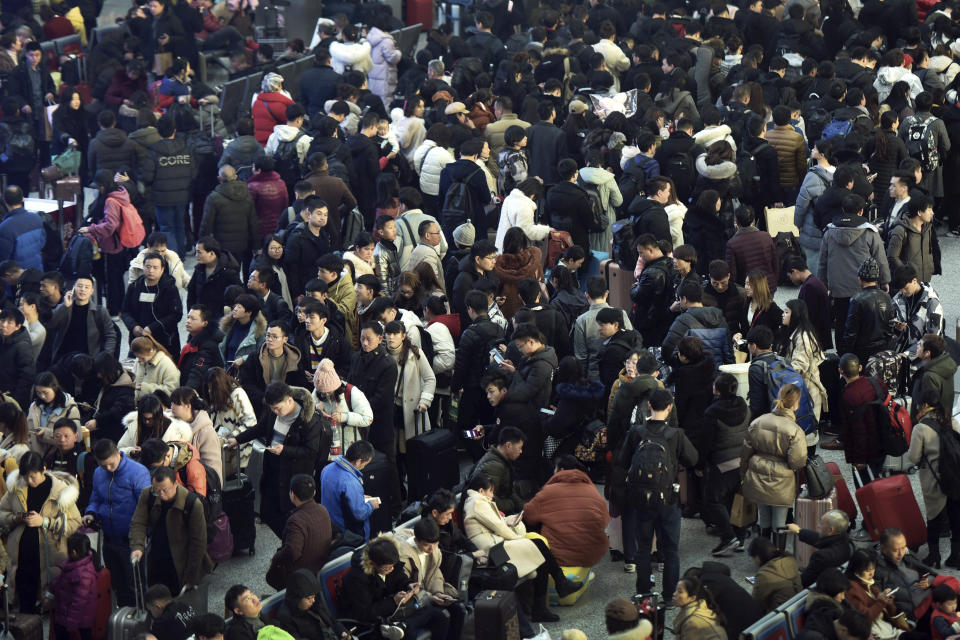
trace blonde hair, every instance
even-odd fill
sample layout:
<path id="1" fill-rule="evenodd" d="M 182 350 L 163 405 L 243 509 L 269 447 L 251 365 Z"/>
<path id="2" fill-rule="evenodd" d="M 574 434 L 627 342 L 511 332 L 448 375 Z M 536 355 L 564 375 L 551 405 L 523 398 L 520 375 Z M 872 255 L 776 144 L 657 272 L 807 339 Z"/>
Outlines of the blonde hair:
<path id="1" fill-rule="evenodd" d="M 152 350 L 163 353 L 172 360 L 172 357 L 165 347 L 159 343 L 156 339 L 148 335 L 144 335 L 136 338 L 131 342 L 130 349 L 136 355 L 145 355 Z"/>
<path id="2" fill-rule="evenodd" d="M 793 384 L 786 384 L 780 388 L 777 398 L 775 402 L 774 413 L 782 415 L 788 412 L 792 412 L 795 404 L 797 404 L 802 394 L 801 389 Z"/>
<path id="3" fill-rule="evenodd" d="M 761 269 L 753 269 L 747 276 L 747 280 L 751 287 L 751 307 L 763 311 L 767 311 L 773 302 L 773 297 L 771 293 L 766 275 Z"/>

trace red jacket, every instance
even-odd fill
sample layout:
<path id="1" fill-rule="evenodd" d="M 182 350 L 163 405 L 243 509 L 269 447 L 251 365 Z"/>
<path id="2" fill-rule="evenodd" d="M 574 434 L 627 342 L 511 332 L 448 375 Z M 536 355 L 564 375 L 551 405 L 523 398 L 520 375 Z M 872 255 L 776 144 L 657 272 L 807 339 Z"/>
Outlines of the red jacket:
<path id="1" fill-rule="evenodd" d="M 877 398 L 870 381 L 865 377 L 861 377 L 844 387 L 841 397 L 842 412 L 845 429 L 842 440 L 844 448 L 846 462 L 850 464 L 869 464 L 882 456 L 877 428 L 875 410 L 857 411 L 860 406 Z M 882 389 L 886 390 L 882 381 L 878 381 Z"/>
<path id="2" fill-rule="evenodd" d="M 562 470 L 553 475 L 542 489 L 524 507 L 524 521 L 531 524 L 542 524 L 541 533 L 548 540 L 552 553 L 562 567 L 592 567 L 601 560 L 609 547 L 609 541 L 605 531 L 610 519 L 605 501 L 587 474 L 578 470 Z"/>
<path id="3" fill-rule="evenodd" d="M 67 560 L 59 564 L 61 573 L 50 582 L 50 591 L 55 597 L 55 613 L 56 623 L 69 631 L 92 628 L 94 623 L 97 601 L 96 571 L 93 562 L 92 553 L 76 561 Z"/>
<path id="4" fill-rule="evenodd" d="M 139 91 L 147 91 L 146 77 L 142 73 L 137 79 L 131 79 L 127 76 L 125 68 L 121 68 L 116 71 L 104 97 L 106 103 L 120 106 L 124 100 L 132 98 L 133 94 Z"/>
<path id="5" fill-rule="evenodd" d="M 201 496 L 206 497 L 207 491 L 206 471 L 202 463 L 198 449 L 192 444 L 184 442 L 171 442 L 179 449 L 173 463 L 173 467 L 177 470 L 176 479 L 178 484 Z M 184 482 L 183 475 L 186 479 Z"/>
<path id="6" fill-rule="evenodd" d="M 122 222 L 121 205 L 131 205 L 128 191 L 123 186 L 118 186 L 117 190 L 109 193 L 104 206 L 104 216 L 100 222 L 89 225 L 88 230 L 90 235 L 94 237 L 103 252 L 109 254 L 118 254 L 124 249 L 120 241 L 118 232 Z"/>
<path id="7" fill-rule="evenodd" d="M 254 136 L 261 145 L 265 145 L 277 124 L 286 124 L 286 107 L 296 103 L 280 92 L 261 92 L 254 103 L 251 112 L 255 127 Z"/>
<path id="8" fill-rule="evenodd" d="M 254 203 L 259 225 L 259 233 L 262 239 L 276 230 L 279 217 L 289 205 L 289 196 L 286 185 L 278 173 L 271 171 L 253 175 L 247 182 L 248 189 Z"/>

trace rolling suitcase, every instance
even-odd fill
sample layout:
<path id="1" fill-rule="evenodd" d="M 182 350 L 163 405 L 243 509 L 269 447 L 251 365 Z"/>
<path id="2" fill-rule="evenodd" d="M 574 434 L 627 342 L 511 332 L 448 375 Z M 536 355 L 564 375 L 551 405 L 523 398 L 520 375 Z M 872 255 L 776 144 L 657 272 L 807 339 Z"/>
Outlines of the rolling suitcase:
<path id="1" fill-rule="evenodd" d="M 392 484 L 395 479 L 385 455 L 381 452 L 377 451 L 369 465 L 362 470 L 364 491 L 366 495 L 380 498 L 381 504 L 370 516 L 370 539 L 375 538 L 380 532 L 388 532 L 392 530 L 391 509 Z"/>
<path id="2" fill-rule="evenodd" d="M 646 594 L 638 594 L 634 595 L 632 600 L 637 607 L 641 618 L 649 620 L 653 628 L 653 632 L 651 635 L 651 640 L 663 640 L 665 631 L 666 603 L 661 600 L 658 593 L 654 592 Z"/>
<path id="3" fill-rule="evenodd" d="M 837 492 L 835 488 L 824 498 L 814 499 L 808 498 L 804 492 L 796 499 L 794 513 L 796 522 L 801 528 L 810 529 L 816 531 L 821 517 L 827 512 L 837 507 Z M 794 553 L 798 565 L 800 569 L 806 568 L 810 558 L 815 550 L 814 546 L 796 541 Z"/>
<path id="4" fill-rule="evenodd" d="M 483 591 L 477 597 L 474 603 L 475 621 L 475 634 L 476 640 L 520 640 L 519 620 L 517 612 L 517 603 L 515 593 L 511 591 Z"/>
<path id="5" fill-rule="evenodd" d="M 927 528 L 911 486 L 909 475 L 898 474 L 885 478 L 877 479 L 856 490 L 855 496 L 863 517 L 864 527 L 874 541 L 878 541 L 884 529 L 891 527 L 897 527 L 903 531 L 909 548 L 915 549 L 927 542 Z"/>
<path id="6" fill-rule="evenodd" d="M 41 616 L 32 614 L 10 613 L 9 608 L 9 600 L 10 596 L 6 581 L 2 586 L 2 592 L 4 611 L 3 630 L 0 634 L 0 640 L 43 640 L 43 625 Z"/>
<path id="7" fill-rule="evenodd" d="M 457 456 L 457 437 L 454 432 L 446 429 L 438 429 L 426 430 L 427 413 L 415 412 L 415 436 L 406 442 L 408 495 L 411 500 L 422 500 L 439 488 L 451 488 L 460 482 Z"/>
<path id="8" fill-rule="evenodd" d="M 256 526 L 254 506 L 256 492 L 252 483 L 246 475 L 241 472 L 237 464 L 235 477 L 227 478 L 224 483 L 222 492 L 223 510 L 228 517 L 233 538 L 234 553 L 244 549 L 251 555 L 255 554 Z"/>
<path id="9" fill-rule="evenodd" d="M 632 273 L 628 273 L 621 268 L 613 259 L 603 260 L 600 267 L 602 274 L 606 282 L 609 291 L 608 302 L 612 307 L 621 309 L 629 312 L 632 307 L 632 301 L 630 297 L 630 293 L 634 280 Z"/>
<path id="10" fill-rule="evenodd" d="M 828 461 L 827 466 L 834 480 L 834 484 L 837 494 L 837 508 L 845 512 L 852 523 L 856 520 L 858 511 L 855 502 L 847 484 L 837 463 Z"/>
<path id="11" fill-rule="evenodd" d="M 131 640 L 140 633 L 149 631 L 149 625 L 147 612 L 145 604 L 145 589 L 142 568 L 139 563 L 135 563 L 133 573 L 134 577 L 135 607 L 120 607 L 110 617 L 108 624 L 108 640 Z"/>

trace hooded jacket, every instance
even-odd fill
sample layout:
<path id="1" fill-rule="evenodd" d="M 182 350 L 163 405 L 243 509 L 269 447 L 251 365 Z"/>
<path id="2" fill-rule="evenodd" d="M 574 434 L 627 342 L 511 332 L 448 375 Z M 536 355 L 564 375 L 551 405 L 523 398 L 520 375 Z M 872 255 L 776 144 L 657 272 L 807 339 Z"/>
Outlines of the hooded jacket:
<path id="1" fill-rule="evenodd" d="M 592 567 L 602 560 L 609 544 L 605 531 L 610 519 L 604 499 L 597 491 L 590 477 L 583 471 L 572 469 L 557 471 L 532 499 L 524 505 L 524 520 L 532 525 L 541 524 L 541 534 L 550 542 L 551 551 L 561 566 Z"/>
<path id="2" fill-rule="evenodd" d="M 552 381 L 554 373 L 559 365 L 554 348 L 547 346 L 532 355 L 525 356 L 518 366 L 509 386 L 505 400 L 515 402 L 522 402 L 527 403 L 535 409 L 544 408 L 549 405 L 552 389 Z"/>
<path id="3" fill-rule="evenodd" d="M 379 623 L 380 619 L 390 617 L 398 609 L 394 597 L 396 593 L 407 590 L 411 577 L 406 574 L 403 564 L 399 562 L 394 565 L 394 570 L 383 578 L 378 574 L 364 547 L 355 551 L 351 559 L 350 568 L 342 581 L 341 609 L 337 614 L 368 623 Z"/>
<path id="4" fill-rule="evenodd" d="M 273 132 L 276 125 L 286 125 L 286 108 L 295 103 L 292 99 L 283 93 L 277 92 L 259 92 L 252 106 L 251 113 L 255 129 L 254 136 L 259 144 L 265 145 Z"/>
<path id="5" fill-rule="evenodd" d="M 128 172 L 131 176 L 136 175 L 138 156 L 136 144 L 128 138 L 126 132 L 115 127 L 101 129 L 97 135 L 89 142 L 87 159 L 89 169 L 94 172 L 103 169 L 107 169 L 114 173 L 120 171 Z"/>
<path id="6" fill-rule="evenodd" d="M 715 307 L 689 307 L 674 320 L 662 345 L 661 353 L 665 359 L 673 360 L 675 351 L 681 339 L 693 331 L 703 342 L 704 350 L 709 351 L 718 367 L 722 364 L 728 364 L 734 361 L 727 323 L 721 310 Z"/>
<path id="7" fill-rule="evenodd" d="M 93 552 L 75 561 L 65 560 L 59 564 L 60 574 L 52 580 L 49 587 L 55 598 L 55 613 L 58 626 L 62 626 L 69 631 L 92 628 L 96 617 L 98 593 L 97 586 L 97 572 L 94 566 Z"/>
<path id="8" fill-rule="evenodd" d="M 605 169 L 597 167 L 583 167 L 579 172 L 580 178 L 585 184 L 595 186 L 600 197 L 601 203 L 607 214 L 608 220 L 606 230 L 599 232 L 590 232 L 590 249 L 594 251 L 609 252 L 609 246 L 613 236 L 612 226 L 616 219 L 616 210 L 623 205 L 623 196 L 617 184 L 615 175 Z"/>
<path id="9" fill-rule="evenodd" d="M 741 474 L 743 478 L 741 491 L 745 498 L 756 504 L 791 507 L 797 494 L 797 477 L 795 472 L 806 464 L 807 454 L 806 435 L 795 422 L 793 412 L 788 410 L 782 414 L 770 413 L 764 414 L 754 420 L 748 429 L 741 452 Z"/>
<path id="10" fill-rule="evenodd" d="M 280 175 L 275 171 L 263 171 L 253 175 L 247 180 L 247 186 L 253 201 L 258 223 L 259 238 L 265 238 L 277 230 L 279 218 L 286 209 L 290 200 L 286 185 Z"/>
<path id="11" fill-rule="evenodd" d="M 393 36 L 373 26 L 367 33 L 366 39 L 370 47 L 370 57 L 372 61 L 372 68 L 369 73 L 369 87 L 370 91 L 381 98 L 385 107 L 390 107 L 398 81 L 397 66 L 402 56 L 401 52 L 397 47 Z"/>
<path id="12" fill-rule="evenodd" d="M 217 263 L 212 274 L 207 275 L 205 266 L 200 264 L 196 265 L 187 287 L 187 306 L 191 307 L 198 303 L 204 304 L 214 314 L 224 309 L 224 292 L 228 286 L 240 284 L 240 268 L 235 258 L 228 251 L 219 251 L 217 255 Z"/>
<path id="13" fill-rule="evenodd" d="M 219 168 L 227 164 L 237 169 L 248 168 L 252 171 L 253 165 L 259 160 L 265 157 L 263 145 L 259 143 L 255 137 L 251 135 L 239 136 L 226 145 L 218 163 Z"/>
<path id="14" fill-rule="evenodd" d="M 432 140 L 427 139 L 417 147 L 413 154 L 413 160 L 412 165 L 419 175 L 419 187 L 425 195 L 438 196 L 441 174 L 448 164 L 455 162 L 455 158 L 447 149 L 440 147 Z"/>
<path id="15" fill-rule="evenodd" d="M 912 417 L 916 416 L 922 395 L 925 390 L 931 389 L 937 393 L 942 407 L 949 407 L 948 411 L 952 410 L 954 395 L 954 376 L 958 367 L 948 351 L 928 360 L 923 361 L 914 379 L 912 392 L 913 402 L 911 411 Z"/>
<path id="16" fill-rule="evenodd" d="M 134 364 L 135 371 L 134 380 L 135 386 L 139 387 L 134 396 L 138 399 L 144 395 L 153 393 L 157 390 L 161 390 L 169 395 L 180 385 L 180 373 L 171 358 L 161 351 L 157 350 L 152 359 L 145 363 L 138 360 Z"/>
<path id="17" fill-rule="evenodd" d="M 182 206 L 190 202 L 192 185 L 198 173 L 198 164 L 192 153 L 181 139 L 163 139 L 150 146 L 144 159 L 141 175 L 143 182 L 150 186 L 154 203 L 158 206 Z"/>
<path id="18" fill-rule="evenodd" d="M 494 271 L 500 279 L 501 285 L 501 295 L 507 299 L 501 306 L 502 313 L 509 320 L 513 315 L 523 304 L 518 292 L 517 286 L 520 280 L 527 278 L 539 279 L 543 277 L 543 265 L 541 252 L 538 247 L 528 247 L 515 254 L 503 253 L 497 256 Z"/>
<path id="19" fill-rule="evenodd" d="M 777 150 L 780 170 L 780 185 L 786 189 L 791 189 L 799 186 L 802 178 L 807 169 L 807 157 L 806 146 L 803 136 L 799 133 L 789 124 L 781 126 L 776 126 L 766 132 L 766 141 Z"/>
<path id="20" fill-rule="evenodd" d="M 894 84 L 899 81 L 906 82 L 909 86 L 910 92 L 910 96 L 913 100 L 924 90 L 920 79 L 908 69 L 901 66 L 895 67 L 884 67 L 880 68 L 873 83 L 873 87 L 878 91 L 878 101 L 884 102 L 891 92 Z"/>
<path id="21" fill-rule="evenodd" d="M 757 570 L 753 591 L 753 597 L 762 604 L 766 611 L 771 611 L 778 607 L 800 592 L 803 588 L 797 562 L 793 556 L 782 555 L 769 560 Z"/>
<path id="22" fill-rule="evenodd" d="M 945 316 L 942 304 L 936 291 L 927 283 L 922 283 L 918 292 L 913 297 L 905 297 L 901 290 L 893 296 L 893 306 L 897 321 L 906 323 L 907 327 L 896 339 L 896 349 L 899 354 L 914 349 L 924 335 L 930 333 L 943 335 L 945 327 Z"/>
<path id="23" fill-rule="evenodd" d="M 658 241 L 663 240 L 672 243 L 672 238 L 669 217 L 663 205 L 650 198 L 635 199 L 629 206 L 629 213 L 634 222 L 633 232 L 635 238 L 647 232 L 653 234 Z"/>
<path id="24" fill-rule="evenodd" d="M 283 449 L 279 456 L 282 466 L 277 468 L 281 471 L 272 480 L 285 487 L 289 485 L 290 479 L 297 474 L 305 474 L 313 476 L 324 432 L 319 415 L 316 414 L 312 396 L 306 389 L 296 386 L 291 386 L 291 396 L 302 410 L 290 427 L 283 444 Z M 272 437 L 277 416 L 272 412 L 266 412 L 255 427 L 248 429 L 237 436 L 238 443 L 242 444 L 257 439 L 263 442 L 269 442 Z"/>
<path id="25" fill-rule="evenodd" d="M 833 298 L 851 298 L 861 290 L 857 274 L 859 267 L 868 256 L 876 259 L 880 267 L 880 276 L 879 285 L 888 284 L 891 279 L 887 259 L 878 229 L 861 216 L 851 216 L 844 213 L 827 226 L 822 244 L 817 273 Z"/>
<path id="26" fill-rule="evenodd" d="M 536 224 L 537 204 L 519 189 L 514 188 L 504 200 L 502 204 L 495 242 L 498 251 L 503 251 L 503 242 L 506 232 L 513 227 L 520 227 L 528 239 L 532 243 L 540 242 L 548 237 L 551 229 L 549 225 Z"/>
<path id="27" fill-rule="evenodd" d="M 800 231 L 799 241 L 802 247 L 816 251 L 820 250 L 823 234 L 816 222 L 816 217 L 813 205 L 833 183 L 833 168 L 828 168 L 815 164 L 810 169 L 804 178 L 798 194 L 794 214 L 794 225 L 798 227 Z"/>
<path id="28" fill-rule="evenodd" d="M 723 222 L 715 211 L 704 211 L 694 205 L 687 213 L 684 219 L 682 228 L 685 242 L 695 247 L 699 263 L 707 264 L 716 259 L 724 259 L 726 248 L 726 230 Z"/>
<path id="29" fill-rule="evenodd" d="M 372 47 L 370 42 L 342 42 L 334 41 L 330 43 L 331 66 L 337 73 L 342 74 L 347 67 L 370 74 L 373 68 L 373 62 L 371 56 Z"/>
<path id="30" fill-rule="evenodd" d="M 742 196 L 743 189 L 738 174 L 737 166 L 734 162 L 726 160 L 714 165 L 707 165 L 705 153 L 696 158 L 695 167 L 698 174 L 691 198 L 695 203 L 703 191 L 712 189 L 717 191 L 725 202 L 731 198 L 738 198 Z"/>
<path id="31" fill-rule="evenodd" d="M 290 574 L 287 583 L 284 600 L 276 614 L 276 623 L 296 640 L 318 640 L 331 637 L 341 637 L 346 631 L 342 624 L 332 615 L 323 598 L 323 587 L 319 582 L 314 571 L 299 569 Z M 310 596 L 316 596 L 312 605 L 305 611 L 300 609 L 299 604 L 301 600 Z"/>
<path id="32" fill-rule="evenodd" d="M 717 398 L 704 410 L 703 419 L 703 428 L 709 439 L 705 442 L 706 446 L 705 451 L 709 451 L 709 462 L 715 466 L 735 460 L 739 461 L 742 444 L 745 438 L 750 421 L 750 412 L 744 399 L 738 395 Z"/>
<path id="33" fill-rule="evenodd" d="M 224 251 L 241 254 L 259 247 L 258 222 L 253 200 L 245 182 L 237 180 L 220 183 L 206 198 L 199 233 L 201 237 L 211 235 L 218 239 Z"/>
<path id="34" fill-rule="evenodd" d="M 131 376 L 125 370 L 114 383 L 101 389 L 96 402 L 96 409 L 93 418 L 97 423 L 97 437 L 108 438 L 117 442 L 123 436 L 125 429 L 123 422 L 124 416 L 135 410 L 134 384 Z"/>
<path id="35" fill-rule="evenodd" d="M 920 231 L 917 231 L 908 218 L 901 216 L 890 233 L 887 243 L 887 254 L 890 270 L 893 271 L 905 264 L 911 264 L 916 270 L 920 282 L 931 282 L 932 276 L 942 273 L 940 258 L 940 248 L 932 223 L 923 223 Z"/>
<path id="36" fill-rule="evenodd" d="M 297 158 L 302 168 L 306 162 L 309 148 L 313 138 L 303 129 L 289 125 L 284 122 L 276 124 L 265 145 L 265 151 L 268 156 L 274 157 L 278 150 L 281 143 L 296 141 L 295 149 L 297 154 Z"/>

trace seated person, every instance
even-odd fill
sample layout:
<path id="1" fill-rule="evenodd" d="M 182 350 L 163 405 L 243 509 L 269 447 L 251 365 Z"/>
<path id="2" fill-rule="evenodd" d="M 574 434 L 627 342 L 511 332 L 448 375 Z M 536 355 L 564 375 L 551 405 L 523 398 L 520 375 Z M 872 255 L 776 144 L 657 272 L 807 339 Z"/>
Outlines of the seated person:
<path id="1" fill-rule="evenodd" d="M 225 609 L 230 615 L 230 623 L 224 636 L 225 640 L 254 640 L 257 636 L 258 631 L 269 623 L 262 611 L 262 603 L 256 594 L 243 584 L 236 584 L 229 588 L 224 597 Z"/>
<path id="2" fill-rule="evenodd" d="M 933 640 L 944 640 L 950 636 L 960 633 L 960 617 L 956 614 L 958 595 L 949 585 L 943 584 L 934 587 L 932 594 L 933 607 L 930 620 L 931 634 Z"/>
<path id="3" fill-rule="evenodd" d="M 607 603 L 604 610 L 605 618 L 605 625 L 610 639 L 647 638 L 651 635 L 653 628 L 651 622 L 645 618 L 641 619 L 636 605 L 626 598 L 618 597 Z"/>
<path id="4" fill-rule="evenodd" d="M 298 569 L 287 578 L 284 600 L 276 614 L 276 624 L 289 633 L 296 640 L 311 640 L 336 636 L 343 640 L 349 640 L 351 636 L 340 622 L 333 617 L 324 602 L 322 594 L 322 587 L 318 581 L 315 574 L 306 569 Z"/>
<path id="5" fill-rule="evenodd" d="M 752 595 L 767 611 L 771 611 L 784 603 L 802 590 L 800 575 L 795 557 L 782 551 L 766 537 L 755 537 L 749 545 L 748 554 L 758 568 L 755 578 Z"/>
<path id="6" fill-rule="evenodd" d="M 150 631 L 158 638 L 173 640 L 187 640 L 191 635 L 191 621 L 198 614 L 188 603 L 175 601 L 169 588 L 166 584 L 155 584 L 147 589 L 145 596 L 145 603 L 150 619 Z"/>
<path id="7" fill-rule="evenodd" d="M 837 640 L 836 624 L 842 614 L 850 610 L 842 605 L 850 582 L 839 569 L 829 568 L 822 573 L 815 586 L 809 591 L 805 601 L 805 620 L 804 625 L 799 634 L 797 640 Z M 864 623 L 869 631 L 870 625 L 869 619 L 863 616 Z"/>
<path id="8" fill-rule="evenodd" d="M 889 588 L 881 590 L 874 579 L 876 571 L 876 555 L 871 551 L 864 549 L 858 549 L 851 556 L 845 575 L 850 581 L 845 600 L 853 608 L 867 615 L 872 625 L 872 633 L 878 638 L 894 638 L 898 636 L 898 630 L 908 632 L 911 628 L 903 611 L 898 610 Z"/>
<path id="9" fill-rule="evenodd" d="M 435 491 L 427 500 L 422 503 L 421 514 L 421 519 L 433 520 L 439 527 L 439 547 L 443 555 L 441 563 L 441 571 L 445 580 L 455 585 L 459 577 L 461 560 L 459 554 L 473 555 L 475 566 L 485 564 L 487 559 L 487 554 L 477 548 L 475 544 L 465 536 L 453 517 L 456 506 L 456 498 L 450 490 L 441 488 Z"/>
<path id="10" fill-rule="evenodd" d="M 816 582 L 817 578 L 822 571 L 829 567 L 839 567 L 849 560 L 853 546 L 848 536 L 849 520 L 847 516 L 843 511 L 834 509 L 827 512 L 820 518 L 817 531 L 802 529 L 794 523 L 788 524 L 787 528 L 790 532 L 798 535 L 800 541 L 816 548 L 801 576 L 803 586 L 808 587 Z"/>
<path id="11" fill-rule="evenodd" d="M 508 562 L 516 567 L 518 577 L 523 578 L 536 572 L 534 583 L 534 601 L 531 612 L 531 622 L 555 622 L 560 619 L 548 609 L 546 600 L 548 581 L 548 576 L 553 577 L 558 596 L 562 598 L 582 588 L 582 582 L 568 580 L 544 540 L 527 538 L 520 514 L 507 518 L 501 514 L 494 501 L 494 481 L 483 473 L 475 473 L 467 485 L 468 490 L 463 499 L 462 511 L 464 527 L 467 535 L 478 548 L 487 551 L 501 543 L 508 557 Z"/>
<path id="12" fill-rule="evenodd" d="M 374 539 L 361 549 L 356 551 L 349 570 L 343 579 L 341 597 L 342 608 L 341 615 L 368 624 L 378 624 L 383 619 L 390 619 L 403 604 L 419 597 L 420 586 L 406 574 L 396 545 L 390 536 L 386 535 Z M 440 640 L 447 639 L 451 622 L 441 609 L 430 605 L 427 599 L 426 605 L 412 610 L 402 618 L 406 628 L 403 638 L 414 640 L 421 629 L 429 630 L 432 638 Z"/>
<path id="13" fill-rule="evenodd" d="M 894 600 L 899 610 L 905 612 L 908 618 L 915 619 L 914 611 L 925 599 L 930 592 L 936 572 L 925 565 L 912 554 L 908 553 L 906 538 L 901 529 L 890 527 L 882 532 L 879 544 L 879 556 L 876 572 L 876 580 L 881 588 L 899 588 L 894 595 Z"/>
<path id="14" fill-rule="evenodd" d="M 460 594 L 456 586 L 445 580 L 441 570 L 442 556 L 439 546 L 440 532 L 439 527 L 434 520 L 421 518 L 415 524 L 413 530 L 405 529 L 396 530 L 393 537 L 406 573 L 417 578 L 420 594 L 426 596 L 433 605 L 446 611 L 450 617 L 450 635 L 454 638 L 459 637 L 466 612 L 459 600 Z"/>

